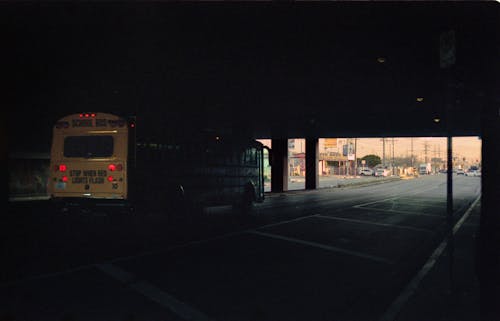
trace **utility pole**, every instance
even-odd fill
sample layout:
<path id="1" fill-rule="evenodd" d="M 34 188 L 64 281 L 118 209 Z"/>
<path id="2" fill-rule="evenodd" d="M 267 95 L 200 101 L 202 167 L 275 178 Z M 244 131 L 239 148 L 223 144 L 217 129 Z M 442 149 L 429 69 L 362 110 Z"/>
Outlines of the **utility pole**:
<path id="1" fill-rule="evenodd" d="M 383 151 L 382 164 L 385 169 L 385 162 L 386 164 L 385 157 L 385 142 L 386 138 L 384 138 L 386 137 L 382 138 L 383 147 Z"/>
<path id="2" fill-rule="evenodd" d="M 411 137 L 411 166 L 413 169 L 414 165 L 414 151 L 413 147 L 414 149 L 413 142 L 413 137 Z"/>
<path id="3" fill-rule="evenodd" d="M 392 165 L 391 163 L 392 170 L 392 174 L 395 175 L 394 159 L 394 145 L 395 141 L 393 136 L 392 138 Z"/>
<path id="4" fill-rule="evenodd" d="M 424 141 L 424 151 L 425 163 L 428 163 L 428 153 L 429 145 L 428 141 Z"/>
<path id="5" fill-rule="evenodd" d="M 355 138 L 354 143 L 354 152 L 355 158 L 354 156 L 355 166 L 355 175 L 359 174 L 358 173 L 358 169 L 357 156 L 357 138 Z"/>

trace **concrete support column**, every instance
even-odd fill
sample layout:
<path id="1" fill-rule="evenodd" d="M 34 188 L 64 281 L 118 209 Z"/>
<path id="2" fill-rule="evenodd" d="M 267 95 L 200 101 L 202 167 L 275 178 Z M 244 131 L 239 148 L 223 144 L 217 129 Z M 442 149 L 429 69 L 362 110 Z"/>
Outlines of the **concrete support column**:
<path id="1" fill-rule="evenodd" d="M 306 141 L 306 168 L 305 175 L 306 173 L 305 182 L 305 189 L 316 189 L 319 184 L 318 162 L 319 156 L 319 147 L 318 138 L 307 138 Z"/>
<path id="2" fill-rule="evenodd" d="M 480 310 L 481 320 L 499 320 L 500 314 L 498 305 L 500 301 L 500 215 L 499 207 L 500 201 L 500 184 L 498 183 L 500 175 L 500 168 L 499 164 L 500 152 L 500 104 L 489 103 L 492 105 L 486 107 L 483 112 L 482 119 L 482 192 L 481 207 L 480 230 L 478 244 L 478 252 L 476 255 L 478 260 L 477 269 L 480 286 Z"/>
<path id="3" fill-rule="evenodd" d="M 288 139 L 272 139 L 272 148 L 271 171 L 271 192 L 282 192 L 288 190 Z"/>

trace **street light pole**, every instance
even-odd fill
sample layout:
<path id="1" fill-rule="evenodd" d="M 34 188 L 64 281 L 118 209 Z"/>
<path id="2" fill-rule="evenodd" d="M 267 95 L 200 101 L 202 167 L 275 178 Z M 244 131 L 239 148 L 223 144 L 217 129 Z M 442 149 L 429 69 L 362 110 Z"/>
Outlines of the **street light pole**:
<path id="1" fill-rule="evenodd" d="M 392 174 L 395 175 L 394 159 L 394 143 L 395 141 L 393 136 L 392 138 L 392 165 L 391 163 L 392 169 Z"/>
<path id="2" fill-rule="evenodd" d="M 382 138 L 383 146 L 383 155 L 382 164 L 385 169 L 385 162 L 386 164 L 385 157 L 385 138 L 386 137 Z"/>
<path id="3" fill-rule="evenodd" d="M 358 173 L 358 169 L 357 156 L 357 138 L 355 138 L 354 145 L 354 153 L 355 169 L 355 175 L 359 174 Z"/>

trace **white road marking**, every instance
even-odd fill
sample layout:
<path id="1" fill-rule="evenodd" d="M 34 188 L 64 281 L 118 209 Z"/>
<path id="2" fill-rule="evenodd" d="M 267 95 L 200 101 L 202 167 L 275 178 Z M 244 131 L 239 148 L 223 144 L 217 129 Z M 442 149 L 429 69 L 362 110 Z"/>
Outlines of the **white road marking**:
<path id="1" fill-rule="evenodd" d="M 401 310 L 407 302 L 414 294 L 420 283 L 431 269 L 432 269 L 439 258 L 447 247 L 448 241 L 446 237 L 437 248 L 436 248 L 422 268 L 408 284 L 398 297 L 394 300 L 390 306 L 378 321 L 394 321 Z M 453 228 L 453 234 L 455 234 L 460 228 L 464 222 L 469 216 L 473 208 L 481 200 L 479 195 L 470 206 L 459 221 L 456 224 Z"/>
<path id="2" fill-rule="evenodd" d="M 415 195 L 427 192 L 431 189 L 437 188 L 440 186 L 435 186 L 433 187 L 426 187 L 419 190 L 417 189 L 413 189 L 411 193 L 401 195 L 400 193 L 396 193 L 395 196 L 387 198 L 369 202 L 360 204 L 353 206 L 357 208 L 377 203 L 386 202 L 386 201 L 395 200 L 399 199 L 406 198 L 410 195 Z"/>
<path id="3" fill-rule="evenodd" d="M 393 264 L 393 262 L 387 259 L 355 251 L 348 250 L 333 246 L 323 244 L 315 242 L 312 242 L 294 238 L 268 233 L 255 230 L 248 230 L 247 233 L 249 233 L 263 236 L 290 242 L 309 246 L 318 248 L 333 252 L 345 254 L 370 260 L 388 264 Z"/>
<path id="4" fill-rule="evenodd" d="M 298 217 L 290 220 L 282 221 L 261 226 L 258 227 L 259 229 L 264 228 L 276 226 L 290 223 L 318 216 L 320 214 L 312 214 L 314 215 L 310 215 Z M 254 230 L 252 229 L 242 232 L 252 231 Z"/>
<path id="5" fill-rule="evenodd" d="M 318 215 L 317 217 L 335 220 L 337 220 L 356 223 L 366 224 L 380 226 L 391 227 L 395 228 L 406 229 L 420 232 L 433 233 L 433 231 L 428 229 L 419 228 L 408 226 L 393 224 L 382 223 L 366 221 L 362 220 L 350 219 L 333 216 L 323 215 Z"/>
<path id="6" fill-rule="evenodd" d="M 379 200 L 368 202 L 360 204 L 355 205 L 352 207 L 357 208 L 366 207 L 368 205 L 379 203 L 381 203 L 398 199 L 400 197 L 389 197 L 391 198 L 387 198 Z"/>
<path id="7" fill-rule="evenodd" d="M 174 297 L 146 281 L 137 281 L 134 275 L 112 264 L 96 264 L 96 267 L 101 271 L 121 282 L 126 284 L 130 287 L 144 296 L 170 310 L 180 317 L 186 320 L 201 321 L 205 321 L 212 320 L 198 310 L 187 304 L 178 300 Z"/>
<path id="8" fill-rule="evenodd" d="M 445 218 L 445 214 L 442 215 L 428 214 L 418 212 L 406 211 L 396 210 L 384 209 L 368 207 L 361 207 L 357 205 L 356 206 L 352 206 L 355 208 L 365 210 L 394 213 L 405 215 L 414 215 L 421 216 L 434 217 Z"/>

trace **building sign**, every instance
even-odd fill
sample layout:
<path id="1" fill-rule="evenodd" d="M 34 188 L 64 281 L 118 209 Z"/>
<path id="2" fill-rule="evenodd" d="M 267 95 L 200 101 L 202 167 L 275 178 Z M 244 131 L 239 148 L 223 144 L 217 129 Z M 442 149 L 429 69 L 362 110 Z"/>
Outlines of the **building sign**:
<path id="1" fill-rule="evenodd" d="M 324 141 L 324 148 L 329 148 L 336 149 L 338 147 L 337 142 L 337 138 L 325 138 Z"/>

